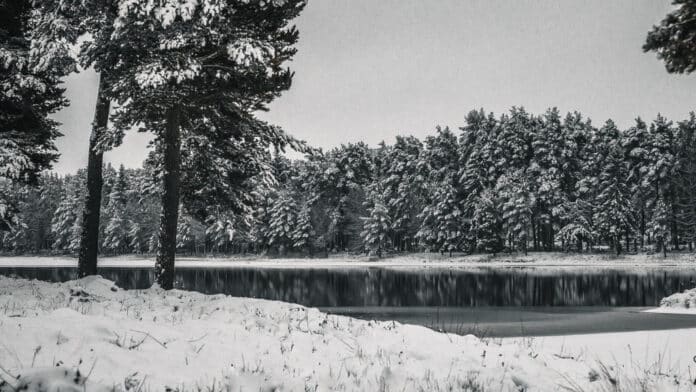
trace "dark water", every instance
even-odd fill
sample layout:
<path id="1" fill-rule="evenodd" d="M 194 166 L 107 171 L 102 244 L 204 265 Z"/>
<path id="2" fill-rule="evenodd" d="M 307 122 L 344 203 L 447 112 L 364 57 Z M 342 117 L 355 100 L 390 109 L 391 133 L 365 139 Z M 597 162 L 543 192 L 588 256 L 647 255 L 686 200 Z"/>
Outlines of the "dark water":
<path id="1" fill-rule="evenodd" d="M 533 268 L 416 269 L 362 268 L 298 269 L 242 268 L 183 268 L 176 271 L 177 288 L 208 293 L 219 293 L 292 302 L 315 307 L 368 307 L 373 306 L 414 307 L 561 306 L 657 306 L 662 297 L 696 286 L 696 269 L 648 269 L 640 272 L 620 269 L 595 269 L 591 271 Z M 145 268 L 101 268 L 98 273 L 127 289 L 148 288 L 153 280 L 153 270 Z M 64 281 L 76 278 L 76 269 L 68 267 L 0 267 L 0 275 L 11 275 L 48 281 Z"/>

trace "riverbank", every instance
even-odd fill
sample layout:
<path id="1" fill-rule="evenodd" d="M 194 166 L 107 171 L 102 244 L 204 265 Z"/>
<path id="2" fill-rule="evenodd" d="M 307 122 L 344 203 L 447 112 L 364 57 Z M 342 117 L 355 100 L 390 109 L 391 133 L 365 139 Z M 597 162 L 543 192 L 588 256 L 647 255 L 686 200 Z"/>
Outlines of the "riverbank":
<path id="1" fill-rule="evenodd" d="M 55 378 L 65 382 L 64 372 L 27 370 L 40 368 L 51 369 L 58 365 L 67 370 L 79 368 L 82 376 L 78 381 L 92 386 L 101 385 L 119 390 L 239 390 L 462 390 L 548 391 L 555 390 L 607 390 L 618 383 L 622 390 L 633 390 L 632 385 L 646 385 L 648 390 L 690 390 L 689 374 L 656 372 L 627 363 L 622 367 L 567 356 L 555 349 L 535 346 L 530 339 L 511 341 L 438 333 L 427 328 L 390 322 L 363 321 L 343 316 L 328 315 L 317 310 L 287 303 L 216 295 L 210 296 L 177 290 L 165 291 L 157 289 L 126 291 L 101 278 L 90 278 L 62 283 L 49 283 L 0 277 L 0 362 L 5 380 L 14 386 L 21 382 L 11 378 L 21 375 L 47 383 Z"/>
<path id="2" fill-rule="evenodd" d="M 665 258 L 660 254 L 630 254 L 617 256 L 607 253 L 530 252 L 526 255 L 522 254 L 476 255 L 455 255 L 451 257 L 437 253 L 418 253 L 399 255 L 372 260 L 365 256 L 345 254 L 331 255 L 327 258 L 273 258 L 261 255 L 231 256 L 203 256 L 197 257 L 177 256 L 177 267 L 225 267 L 284 268 L 344 268 L 359 267 L 411 268 L 508 267 L 584 267 L 610 268 L 625 267 L 675 267 L 696 268 L 696 253 L 671 253 Z M 1 256 L 0 267 L 34 266 L 53 267 L 73 267 L 77 265 L 77 258 L 62 256 Z M 154 263 L 154 256 L 127 255 L 123 256 L 100 257 L 99 265 L 105 267 L 152 267 Z"/>

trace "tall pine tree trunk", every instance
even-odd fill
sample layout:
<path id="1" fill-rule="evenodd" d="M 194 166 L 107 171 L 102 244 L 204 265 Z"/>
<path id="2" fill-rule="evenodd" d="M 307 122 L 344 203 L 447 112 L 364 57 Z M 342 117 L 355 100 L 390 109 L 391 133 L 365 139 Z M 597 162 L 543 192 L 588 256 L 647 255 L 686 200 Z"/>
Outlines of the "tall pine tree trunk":
<path id="1" fill-rule="evenodd" d="M 162 207 L 159 236 L 159 243 L 155 268 L 155 274 L 156 282 L 164 289 L 168 290 L 173 288 L 175 270 L 176 239 L 180 191 L 179 187 L 180 177 L 180 149 L 181 145 L 180 130 L 180 108 L 176 105 L 167 111 L 166 118 L 166 128 L 163 137 L 163 158 L 164 162 L 163 169 L 163 190 L 161 202 Z"/>
<path id="2" fill-rule="evenodd" d="M 99 240 L 99 230 L 102 186 L 103 182 L 102 174 L 103 152 L 96 149 L 97 143 L 108 125 L 108 121 L 110 102 L 104 93 L 106 89 L 106 83 L 103 77 L 100 77 L 97 100 L 90 138 L 87 169 L 87 190 L 83 212 L 82 228 L 78 261 L 78 276 L 82 277 L 97 274 L 97 260 Z"/>

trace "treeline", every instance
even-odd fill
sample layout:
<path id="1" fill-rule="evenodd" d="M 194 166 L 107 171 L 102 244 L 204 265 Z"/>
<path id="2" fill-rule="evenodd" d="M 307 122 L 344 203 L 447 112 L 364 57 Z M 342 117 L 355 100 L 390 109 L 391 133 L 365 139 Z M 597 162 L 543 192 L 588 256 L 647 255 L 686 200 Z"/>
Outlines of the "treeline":
<path id="1" fill-rule="evenodd" d="M 205 206 L 205 187 L 192 189 L 183 197 L 176 239 L 178 252 L 191 254 L 252 252 L 285 255 L 318 255 L 341 251 L 382 253 L 412 251 L 487 253 L 536 250 L 590 251 L 609 246 L 614 252 L 692 249 L 696 237 L 696 115 L 675 123 L 659 115 L 649 124 L 638 118 L 629 129 L 620 130 L 610 119 L 598 128 L 576 111 L 563 116 L 554 108 L 535 116 L 518 107 L 499 117 L 481 110 L 468 113 L 465 126 L 456 131 L 441 127 L 423 141 L 411 136 L 398 136 L 392 146 L 383 143 L 373 149 L 362 143 L 344 145 L 327 152 L 317 151 L 293 162 L 276 153 L 253 178 L 246 178 L 243 187 L 230 187 L 229 202 Z M 74 253 L 79 249 L 85 176 L 83 171 L 71 176 L 44 175 L 37 187 L 15 186 L 11 195 L 19 209 L 15 229 L 1 234 L 3 252 L 43 252 Z M 153 253 L 157 250 L 160 203 L 157 169 L 151 164 L 142 169 L 105 168 L 100 225 L 100 250 L 101 254 Z"/>

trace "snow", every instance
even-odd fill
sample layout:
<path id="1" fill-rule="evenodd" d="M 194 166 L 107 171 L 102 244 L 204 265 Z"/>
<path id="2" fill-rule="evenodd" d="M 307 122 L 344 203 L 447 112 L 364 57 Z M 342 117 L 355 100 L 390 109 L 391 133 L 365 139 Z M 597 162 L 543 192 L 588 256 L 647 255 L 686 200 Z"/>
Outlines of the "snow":
<path id="1" fill-rule="evenodd" d="M 657 254 L 653 255 L 641 254 L 616 257 L 611 254 L 583 254 L 552 252 L 530 253 L 526 256 L 519 254 L 500 254 L 496 256 L 479 254 L 466 256 L 456 255 L 450 257 L 436 253 L 423 253 L 383 258 L 376 261 L 370 261 L 369 257 L 343 254 L 331 256 L 327 258 L 272 258 L 256 255 L 239 256 L 177 257 L 176 262 L 177 267 L 270 268 L 361 268 L 372 267 L 395 268 L 429 268 L 538 267 L 550 270 L 554 267 L 569 269 L 575 268 L 587 271 L 586 267 L 592 267 L 592 271 L 602 268 L 625 268 L 640 269 L 663 268 L 696 268 L 696 255 L 689 253 L 674 253 L 665 258 Z M 77 266 L 77 259 L 72 257 L 58 256 L 0 256 L 0 267 L 61 267 Z M 105 267 L 152 267 L 155 257 L 143 256 L 100 257 L 99 265 Z"/>
<path id="2" fill-rule="evenodd" d="M 696 353 L 696 348 L 693 344 L 696 340 L 696 329 L 678 329 L 674 330 L 627 332 L 520 338 L 510 338 L 502 339 L 502 344 L 526 344 L 530 349 L 542 352 L 551 352 L 554 357 L 573 359 L 596 370 L 599 363 L 603 364 L 618 377 L 630 377 L 632 383 L 647 378 L 652 374 L 662 374 L 685 378 L 690 381 L 680 387 L 672 386 L 674 390 L 689 391 L 696 390 L 693 383 L 696 376 L 696 364 L 693 359 Z M 624 390 L 655 390 L 650 388 L 645 389 L 624 386 Z"/>
<path id="3" fill-rule="evenodd" d="M 649 312 L 661 313 L 692 314 L 696 315 L 696 289 L 690 289 L 683 292 L 674 294 L 662 299 L 659 308 L 647 310 Z"/>
<path id="4" fill-rule="evenodd" d="M 2 377 L 11 384 L 38 382 L 61 386 L 61 391 L 73 390 L 64 370 L 81 372 L 80 384 L 86 378 L 90 385 L 126 390 L 210 390 L 346 390 L 469 390 L 548 391 L 577 386 L 583 390 L 608 390 L 610 381 L 597 363 L 586 360 L 564 358 L 552 349 L 539 349 L 525 340 L 505 341 L 439 333 L 423 327 L 389 322 L 362 321 L 343 316 L 327 315 L 317 310 L 280 302 L 215 295 L 210 296 L 177 290 L 165 291 L 156 288 L 140 291 L 122 291 L 110 281 L 95 276 L 59 284 L 0 277 L 0 365 Z M 656 390 L 685 390 L 679 386 L 690 384 L 687 373 L 665 375 L 646 373 L 645 383 Z M 616 376 L 623 385 L 632 385 L 636 378 L 627 373 Z"/>

